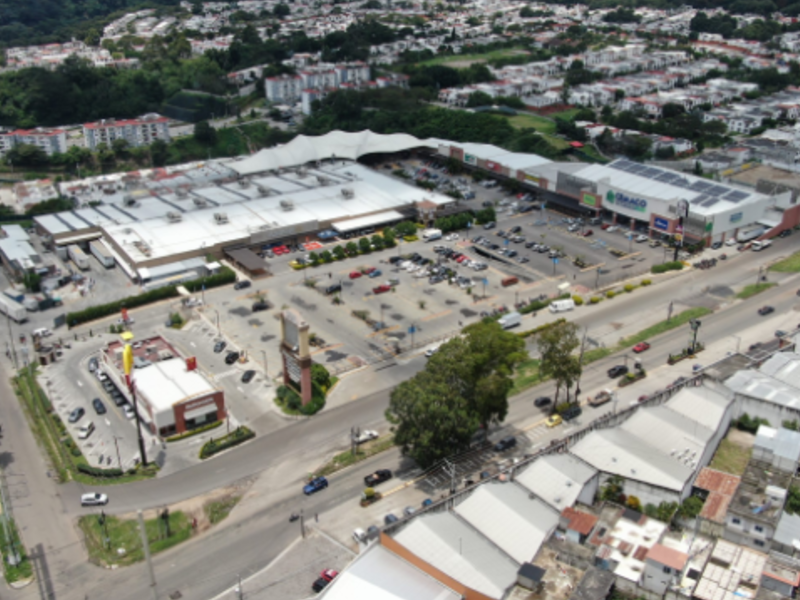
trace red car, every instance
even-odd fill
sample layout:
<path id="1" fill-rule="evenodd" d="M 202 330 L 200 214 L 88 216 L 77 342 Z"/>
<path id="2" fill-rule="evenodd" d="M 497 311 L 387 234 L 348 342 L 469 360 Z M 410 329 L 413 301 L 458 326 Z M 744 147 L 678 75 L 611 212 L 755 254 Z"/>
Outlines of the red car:
<path id="1" fill-rule="evenodd" d="M 463 256 L 459 256 L 456 260 L 459 264 L 466 260 L 467 258 L 466 256 L 462 255 Z"/>
<path id="2" fill-rule="evenodd" d="M 333 580 L 338 574 L 338 571 L 331 569 L 324 569 L 320 574 L 320 578 L 321 578 L 329 582 Z"/>
<path id="3" fill-rule="evenodd" d="M 364 275 L 368 275 L 375 271 L 377 269 L 374 267 L 370 267 L 363 269 L 362 272 Z"/>
<path id="4" fill-rule="evenodd" d="M 604 230 L 608 229 L 609 226 L 610 228 L 610 224 L 608 223 L 604 223 L 601 225 L 601 229 Z"/>
<path id="5" fill-rule="evenodd" d="M 289 254 L 289 250 L 287 246 L 283 245 L 276 247 L 273 251 L 275 255 Z"/>
<path id="6" fill-rule="evenodd" d="M 352 279 L 356 279 L 362 277 L 362 273 L 358 271 L 354 271 L 349 274 L 349 278 Z"/>
<path id="7" fill-rule="evenodd" d="M 583 237 L 587 237 L 593 235 L 593 230 L 589 229 L 587 230 L 585 230 L 582 234 Z"/>
<path id="8" fill-rule="evenodd" d="M 640 342 L 633 347 L 633 352 L 638 353 L 640 353 L 647 350 L 651 347 L 649 343 L 645 342 Z"/>
<path id="9" fill-rule="evenodd" d="M 391 290 L 391 286 L 386 284 L 384 284 L 374 288 L 372 290 L 374 294 L 379 294 L 387 292 Z"/>

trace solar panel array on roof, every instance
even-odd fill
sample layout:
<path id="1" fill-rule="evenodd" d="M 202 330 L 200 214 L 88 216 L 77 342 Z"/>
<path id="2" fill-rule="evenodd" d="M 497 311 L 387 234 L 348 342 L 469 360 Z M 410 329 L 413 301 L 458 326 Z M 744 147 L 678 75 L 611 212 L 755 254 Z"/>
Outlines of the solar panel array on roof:
<path id="1" fill-rule="evenodd" d="M 713 197 L 703 202 L 702 206 L 705 207 L 709 207 L 719 202 L 719 198 Z"/>
<path id="2" fill-rule="evenodd" d="M 725 186 L 716 185 L 705 192 L 714 196 L 719 196 L 731 190 Z"/>
<path id="3" fill-rule="evenodd" d="M 748 193 L 736 190 L 732 190 L 722 198 L 728 201 L 735 203 L 737 203 L 748 197 L 749 195 Z"/>
<path id="4" fill-rule="evenodd" d="M 702 192 L 714 186 L 712 184 L 707 182 L 701 181 L 696 181 L 690 185 L 690 189 L 695 191 Z"/>
<path id="5" fill-rule="evenodd" d="M 708 196 L 704 195 L 700 195 L 690 201 L 690 204 L 694 205 L 698 205 L 702 203 L 704 201 L 708 199 Z"/>

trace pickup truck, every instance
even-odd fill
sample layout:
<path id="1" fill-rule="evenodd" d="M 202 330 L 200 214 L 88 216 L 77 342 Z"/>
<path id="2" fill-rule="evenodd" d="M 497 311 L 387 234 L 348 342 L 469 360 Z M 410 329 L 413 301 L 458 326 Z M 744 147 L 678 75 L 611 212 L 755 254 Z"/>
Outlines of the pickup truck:
<path id="1" fill-rule="evenodd" d="M 600 406 L 608 402 L 612 399 L 612 395 L 610 390 L 603 390 L 597 394 L 594 398 L 590 398 L 588 402 L 591 406 L 595 407 Z"/>
<path id="2" fill-rule="evenodd" d="M 373 487 L 376 485 L 388 480 L 392 478 L 392 474 L 391 470 L 385 469 L 380 469 L 369 475 L 364 478 L 365 485 L 368 487 Z"/>

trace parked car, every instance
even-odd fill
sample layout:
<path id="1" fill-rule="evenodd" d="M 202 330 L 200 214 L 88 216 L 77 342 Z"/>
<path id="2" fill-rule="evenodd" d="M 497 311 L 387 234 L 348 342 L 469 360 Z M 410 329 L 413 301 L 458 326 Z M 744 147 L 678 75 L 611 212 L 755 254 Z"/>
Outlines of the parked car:
<path id="1" fill-rule="evenodd" d="M 639 353 L 643 352 L 647 350 L 651 347 L 649 343 L 647 342 L 640 342 L 633 347 L 633 352 L 638 353 Z"/>
<path id="2" fill-rule="evenodd" d="M 133 419 L 135 416 L 135 412 L 133 408 L 130 404 L 125 403 L 123 406 L 123 413 L 125 417 L 129 419 Z"/>
<path id="3" fill-rule="evenodd" d="M 269 304 L 266 302 L 260 301 L 253 303 L 253 304 L 251 308 L 252 312 L 258 312 L 266 310 L 269 308 Z"/>
<path id="4" fill-rule="evenodd" d="M 81 495 L 81 506 L 93 506 L 104 505 L 108 504 L 109 499 L 106 494 L 98 493 L 86 493 Z"/>
<path id="5" fill-rule="evenodd" d="M 540 397 L 539 397 L 534 400 L 534 405 L 537 407 L 543 407 L 548 405 L 552 402 L 551 398 L 544 396 Z"/>
<path id="6" fill-rule="evenodd" d="M 380 469 L 369 475 L 364 478 L 364 482 L 367 487 L 373 487 L 379 484 L 392 478 L 392 474 L 391 470 L 387 469 Z"/>
<path id="7" fill-rule="evenodd" d="M 367 267 L 362 270 L 362 274 L 366 275 L 371 276 L 371 274 L 377 270 L 375 267 Z"/>
<path id="8" fill-rule="evenodd" d="M 101 415 L 106 414 L 107 410 L 100 398 L 94 398 L 92 402 L 93 407 L 97 415 Z"/>
<path id="9" fill-rule="evenodd" d="M 385 293 L 391 290 L 392 289 L 390 285 L 384 284 L 373 288 L 373 291 L 372 289 L 373 294 L 380 294 Z"/>
<path id="10" fill-rule="evenodd" d="M 350 271 L 349 277 L 352 281 L 352 279 L 356 279 L 362 277 L 362 273 L 358 271 L 352 271 L 351 273 Z"/>
<path id="11" fill-rule="evenodd" d="M 385 514 L 384 521 L 385 525 L 390 525 L 394 523 L 398 522 L 399 519 L 394 514 L 390 513 L 386 515 Z"/>
<path id="12" fill-rule="evenodd" d="M 376 269 L 369 273 L 369 277 L 372 278 L 376 278 L 381 276 L 382 275 L 382 271 L 378 269 Z"/>
<path id="13" fill-rule="evenodd" d="M 770 314 L 775 310 L 773 306 L 767 305 L 765 305 L 758 310 L 758 314 L 762 316 L 764 316 Z"/>
<path id="14" fill-rule="evenodd" d="M 227 344 L 225 341 L 221 340 L 216 342 L 213 349 L 214 353 L 220 353 L 226 348 Z"/>
<path id="15" fill-rule="evenodd" d="M 715 241 L 711 246 L 711 248 L 715 250 L 721 248 L 722 246 L 722 242 L 720 241 Z"/>
<path id="16" fill-rule="evenodd" d="M 588 237 L 593 235 L 593 230 L 591 229 L 586 229 L 581 235 L 584 237 Z"/>
<path id="17" fill-rule="evenodd" d="M 324 569 L 320 574 L 320 578 L 324 579 L 329 582 L 333 580 L 338 574 L 338 571 L 331 569 Z"/>
<path id="18" fill-rule="evenodd" d="M 558 414 L 554 414 L 549 417 L 546 422 L 546 425 L 549 429 L 555 427 L 563 423 L 562 417 Z"/>
<path id="19" fill-rule="evenodd" d="M 225 359 L 225 363 L 229 365 L 231 365 L 235 363 L 240 357 L 240 353 L 235 351 L 232 351 L 227 354 Z"/>
<path id="20" fill-rule="evenodd" d="M 328 295 L 332 295 L 330 294 L 341 292 L 341 284 L 337 283 L 338 284 L 333 284 L 328 286 L 325 290 L 325 294 Z"/>
<path id="21" fill-rule="evenodd" d="M 324 477 L 320 476 L 312 479 L 310 482 L 303 487 L 303 492 L 305 495 L 309 495 L 328 487 L 328 480 Z"/>
<path id="22" fill-rule="evenodd" d="M 241 378 L 241 382 L 246 384 L 250 382 L 254 377 L 256 373 L 255 370 L 246 370 L 243 374 Z"/>
<path id="23" fill-rule="evenodd" d="M 316 579 L 312 585 L 312 590 L 317 593 L 318 593 L 325 589 L 329 583 L 329 581 L 324 579 L 320 577 L 320 578 Z"/>
<path id="24" fill-rule="evenodd" d="M 239 290 L 244 289 L 251 287 L 251 281 L 247 280 L 241 280 L 236 282 L 233 286 L 235 290 Z"/>
<path id="25" fill-rule="evenodd" d="M 85 410 L 81 407 L 76 407 L 70 414 L 68 418 L 68 423 L 75 423 L 81 419 L 85 414 Z"/>
<path id="26" fill-rule="evenodd" d="M 496 452 L 503 452 L 512 448 L 516 446 L 517 442 L 516 438 L 513 436 L 507 436 L 502 439 L 493 447 Z"/>
<path id="27" fill-rule="evenodd" d="M 649 239 L 647 235 L 641 234 L 635 238 L 635 242 L 640 243 L 647 242 Z"/>
<path id="28" fill-rule="evenodd" d="M 378 432 L 373 430 L 364 430 L 357 436 L 355 440 L 357 444 L 361 444 L 370 441 L 379 437 Z"/>
<path id="29" fill-rule="evenodd" d="M 616 365 L 609 369 L 607 373 L 609 378 L 615 378 L 623 376 L 628 373 L 628 367 L 624 365 Z"/>
<path id="30" fill-rule="evenodd" d="M 88 364 L 88 370 L 93 373 L 97 370 L 98 366 L 98 359 L 94 357 L 93 357 L 89 359 Z"/>

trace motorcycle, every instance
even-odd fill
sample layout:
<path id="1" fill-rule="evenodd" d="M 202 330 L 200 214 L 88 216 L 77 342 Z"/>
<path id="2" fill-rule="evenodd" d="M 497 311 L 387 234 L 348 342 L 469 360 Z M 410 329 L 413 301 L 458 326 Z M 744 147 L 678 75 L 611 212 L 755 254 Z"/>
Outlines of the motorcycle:
<path id="1" fill-rule="evenodd" d="M 300 518 L 298 514 L 296 513 L 292 513 L 289 519 L 289 522 L 294 522 L 298 520 Z"/>

